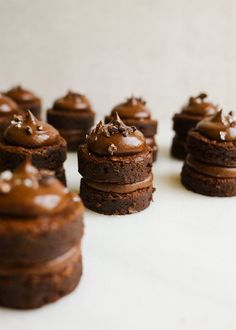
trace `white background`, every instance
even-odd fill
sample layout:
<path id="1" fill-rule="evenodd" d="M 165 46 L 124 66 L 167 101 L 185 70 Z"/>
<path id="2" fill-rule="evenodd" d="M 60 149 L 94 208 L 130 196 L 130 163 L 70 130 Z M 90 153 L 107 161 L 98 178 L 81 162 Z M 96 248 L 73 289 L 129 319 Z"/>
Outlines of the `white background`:
<path id="1" fill-rule="evenodd" d="M 213 100 L 228 109 L 233 109 L 235 105 L 236 57 L 236 0 L 84 0 L 0 0 L 0 90 L 4 90 L 19 82 L 34 90 L 45 99 L 45 107 L 49 107 L 55 98 L 62 95 L 70 88 L 84 91 L 91 99 L 98 113 L 107 113 L 114 104 L 121 101 L 132 93 L 143 96 L 147 99 L 156 117 L 170 116 L 190 95 L 194 95 L 201 91 L 207 91 Z"/>
<path id="2" fill-rule="evenodd" d="M 210 198 L 187 192 L 179 183 L 181 163 L 168 157 L 171 138 L 171 116 L 190 95 L 203 91 L 209 92 L 211 99 L 229 109 L 235 109 L 236 54 L 235 21 L 236 1 L 187 0 L 165 1 L 160 0 L 92 1 L 0 0 L 0 89 L 4 90 L 13 84 L 20 83 L 31 88 L 44 98 L 45 108 L 70 88 L 84 91 L 91 99 L 100 119 L 113 105 L 132 93 L 146 97 L 155 116 L 161 120 L 159 136 L 160 154 L 154 169 L 156 192 L 151 207 L 140 214 L 122 217 L 108 217 L 85 211 L 86 234 L 83 241 L 84 275 L 79 288 L 72 294 L 58 302 L 35 311 L 21 312 L 0 308 L 0 330 L 39 330 L 43 329 L 60 330 L 209 330 L 236 330 L 236 265 L 236 239 L 235 198 Z M 70 188 L 78 191 L 79 179 L 75 155 L 69 155 L 66 166 Z"/>

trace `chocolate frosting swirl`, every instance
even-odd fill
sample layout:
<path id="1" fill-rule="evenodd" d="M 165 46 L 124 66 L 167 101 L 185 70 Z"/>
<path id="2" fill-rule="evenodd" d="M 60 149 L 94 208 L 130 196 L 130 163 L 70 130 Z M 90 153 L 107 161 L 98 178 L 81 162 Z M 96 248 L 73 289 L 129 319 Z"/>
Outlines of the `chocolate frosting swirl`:
<path id="1" fill-rule="evenodd" d="M 74 93 L 76 92 L 69 91 L 64 97 L 60 98 L 55 101 L 53 106 L 53 110 L 64 111 L 92 111 L 91 105 L 90 102 L 85 95 L 78 93 Z"/>
<path id="2" fill-rule="evenodd" d="M 102 121 L 99 122 L 95 129 L 94 128 L 87 138 L 88 147 L 91 152 L 100 156 L 119 156 L 130 155 L 134 154 L 139 153 L 145 150 L 146 146 L 145 138 L 141 132 L 137 130 L 134 126 L 130 127 L 125 125 L 121 120 L 118 114 L 116 112 L 115 118 L 109 123 L 105 125 Z"/>
<path id="3" fill-rule="evenodd" d="M 220 110 L 213 116 L 204 119 L 197 124 L 196 129 L 202 134 L 211 139 L 221 141 L 236 141 L 236 120 L 234 117 L 232 112 L 231 112 L 227 115 L 224 114 L 222 110 Z"/>
<path id="4" fill-rule="evenodd" d="M 0 115 L 8 115 L 19 113 L 19 109 L 17 104 L 10 98 L 0 93 Z"/>
<path id="5" fill-rule="evenodd" d="M 115 116 L 116 112 L 122 119 L 138 118 L 136 119 L 149 119 L 151 116 L 150 112 L 146 105 L 146 102 L 141 98 L 137 98 L 133 96 L 126 100 L 126 102 L 120 104 L 113 108 L 112 112 L 111 113 L 112 116 Z"/>
<path id="6" fill-rule="evenodd" d="M 205 100 L 207 98 L 207 94 L 203 93 L 202 93 L 195 97 L 190 97 L 189 99 L 189 103 L 182 108 L 182 113 L 183 113 L 194 116 L 200 116 L 204 117 L 206 116 L 213 115 L 218 111 L 218 107 L 215 105 Z"/>
<path id="7" fill-rule="evenodd" d="M 60 136 L 57 130 L 52 126 L 46 123 L 39 121 L 28 109 L 25 116 L 15 116 L 11 123 L 7 128 L 4 133 L 4 139 L 8 144 L 16 146 L 20 146 L 28 148 L 34 148 L 51 145 L 58 141 Z"/>
<path id="8" fill-rule="evenodd" d="M 0 176 L 0 215 L 15 216 L 23 216 L 28 217 L 32 216 L 47 215 L 53 214 L 62 211 L 67 206 L 70 200 L 73 200 L 73 195 L 54 177 L 53 172 L 43 170 L 39 170 L 32 166 L 31 162 L 27 161 L 18 168 L 18 169 L 13 172 L 8 170 L 1 173 Z"/>
<path id="9" fill-rule="evenodd" d="M 28 102 L 32 101 L 39 100 L 38 96 L 37 96 L 32 92 L 23 88 L 23 87 L 19 85 L 15 87 L 14 87 L 4 94 L 11 98 L 16 102 L 18 103 L 23 102 Z"/>

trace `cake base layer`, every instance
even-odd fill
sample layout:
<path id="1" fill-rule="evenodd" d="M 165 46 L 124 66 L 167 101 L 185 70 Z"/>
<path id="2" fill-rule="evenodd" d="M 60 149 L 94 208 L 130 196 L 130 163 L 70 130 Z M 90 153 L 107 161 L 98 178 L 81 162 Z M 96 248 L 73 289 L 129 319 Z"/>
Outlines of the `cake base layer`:
<path id="1" fill-rule="evenodd" d="M 6 307 L 21 309 L 31 309 L 40 307 L 44 305 L 55 301 L 74 290 L 77 285 L 78 284 L 82 274 L 82 259 L 79 246 L 76 246 L 62 256 L 54 260 L 31 267 L 23 268 L 6 267 L 0 266 L 0 305 Z"/>
<path id="2" fill-rule="evenodd" d="M 90 209 L 98 213 L 109 215 L 121 215 L 130 214 L 134 213 L 139 212 L 147 208 L 152 200 L 153 188 L 151 184 L 148 188 L 141 189 L 128 193 L 121 193 L 107 192 L 95 189 L 89 186 L 85 183 L 84 179 L 81 179 L 80 193 L 80 197 L 81 197 L 85 206 Z"/>
<path id="3" fill-rule="evenodd" d="M 184 160 L 187 154 L 186 149 L 186 144 L 185 140 L 184 140 L 180 138 L 176 135 L 175 135 L 172 142 L 171 151 L 171 155 L 175 158 L 182 160 Z"/>
<path id="4" fill-rule="evenodd" d="M 199 173 L 186 164 L 184 164 L 181 175 L 181 182 L 187 189 L 199 194 L 210 196 L 227 197 L 236 196 L 236 178 L 222 178 L 212 177 Z"/>

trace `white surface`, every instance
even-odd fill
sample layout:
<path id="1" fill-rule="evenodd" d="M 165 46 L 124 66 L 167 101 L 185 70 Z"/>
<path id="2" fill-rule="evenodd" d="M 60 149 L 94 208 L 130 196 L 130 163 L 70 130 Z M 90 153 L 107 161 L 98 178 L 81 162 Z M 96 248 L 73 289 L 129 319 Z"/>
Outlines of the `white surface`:
<path id="1" fill-rule="evenodd" d="M 187 191 L 179 184 L 179 177 L 181 162 L 169 158 L 170 122 L 161 124 L 159 141 L 161 148 L 158 163 L 154 165 L 155 184 L 157 188 L 152 205 L 146 210 L 138 214 L 126 216 L 104 216 L 86 210 L 85 217 L 86 230 L 83 242 L 84 274 L 80 285 L 74 293 L 58 302 L 34 311 L 20 312 L 0 308 L 0 330 L 40 330 L 44 329 L 59 330 L 157 330 L 200 330 L 236 330 L 236 316 L 235 312 L 236 302 L 236 270 L 235 261 L 236 247 L 235 198 L 212 198 L 199 195 Z M 77 189 L 79 180 L 75 155 L 70 155 L 67 164 L 69 184 L 73 189 Z"/>

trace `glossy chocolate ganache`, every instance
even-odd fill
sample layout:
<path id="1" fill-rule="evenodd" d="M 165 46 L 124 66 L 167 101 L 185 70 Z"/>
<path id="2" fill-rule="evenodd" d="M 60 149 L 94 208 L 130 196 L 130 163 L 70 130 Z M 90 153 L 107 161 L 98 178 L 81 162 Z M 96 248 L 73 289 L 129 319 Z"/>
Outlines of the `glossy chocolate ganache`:
<path id="1" fill-rule="evenodd" d="M 39 170 L 32 166 L 31 161 L 25 161 L 18 169 L 13 172 L 8 170 L 1 173 L 0 176 L 0 215 L 14 216 L 19 217 L 23 215 L 26 217 L 56 214 L 63 210 L 73 200 L 78 197 L 72 194 L 54 177 L 53 172 L 45 170 Z"/>
<path id="2" fill-rule="evenodd" d="M 26 89 L 19 85 L 15 87 L 14 87 L 5 93 L 5 94 L 16 102 L 20 104 L 22 102 L 27 102 L 38 101 L 40 104 L 40 100 L 38 96 L 37 96 L 32 92 Z"/>
<path id="3" fill-rule="evenodd" d="M 123 119 L 128 119 L 132 118 L 141 119 L 149 119 L 151 118 L 151 114 L 149 110 L 146 105 L 146 100 L 145 102 L 142 98 L 138 98 L 133 96 L 129 98 L 128 98 L 125 102 L 118 105 L 114 108 L 113 109 L 111 113 L 112 116 L 115 116 L 116 112 Z"/>
<path id="4" fill-rule="evenodd" d="M 34 148 L 51 145 L 58 141 L 60 136 L 58 131 L 52 126 L 48 124 L 38 120 L 28 109 L 25 116 L 14 116 L 14 117 L 10 124 L 7 128 L 4 133 L 4 139 L 8 144 L 16 146 L 20 146 L 28 148 Z"/>
<path id="5" fill-rule="evenodd" d="M 236 119 L 232 111 L 227 114 L 228 115 L 224 114 L 222 110 L 221 110 L 214 115 L 201 121 L 197 124 L 196 129 L 198 131 L 203 135 L 209 138 L 210 139 L 220 141 L 236 141 Z"/>
<path id="6" fill-rule="evenodd" d="M 145 138 L 141 132 L 137 130 L 134 126 L 130 127 L 125 125 L 116 112 L 115 118 L 109 123 L 105 125 L 101 120 L 98 124 L 87 137 L 87 144 L 90 151 L 95 154 L 101 156 L 123 156 L 135 154 L 139 153 L 145 150 L 146 146 Z"/>
<path id="7" fill-rule="evenodd" d="M 60 111 L 82 111 L 80 112 L 87 111 L 92 111 L 91 105 L 89 100 L 88 99 L 84 94 L 72 92 L 73 91 L 69 91 L 64 97 L 60 98 L 55 101 L 53 106 L 53 110 Z"/>
<path id="8" fill-rule="evenodd" d="M 206 100 L 208 96 L 207 95 L 206 93 L 201 93 L 196 97 L 190 97 L 189 100 L 188 104 L 187 104 L 183 107 L 181 112 L 184 114 L 192 116 L 207 116 L 214 115 L 218 110 L 218 106 L 217 106 L 210 102 Z"/>

